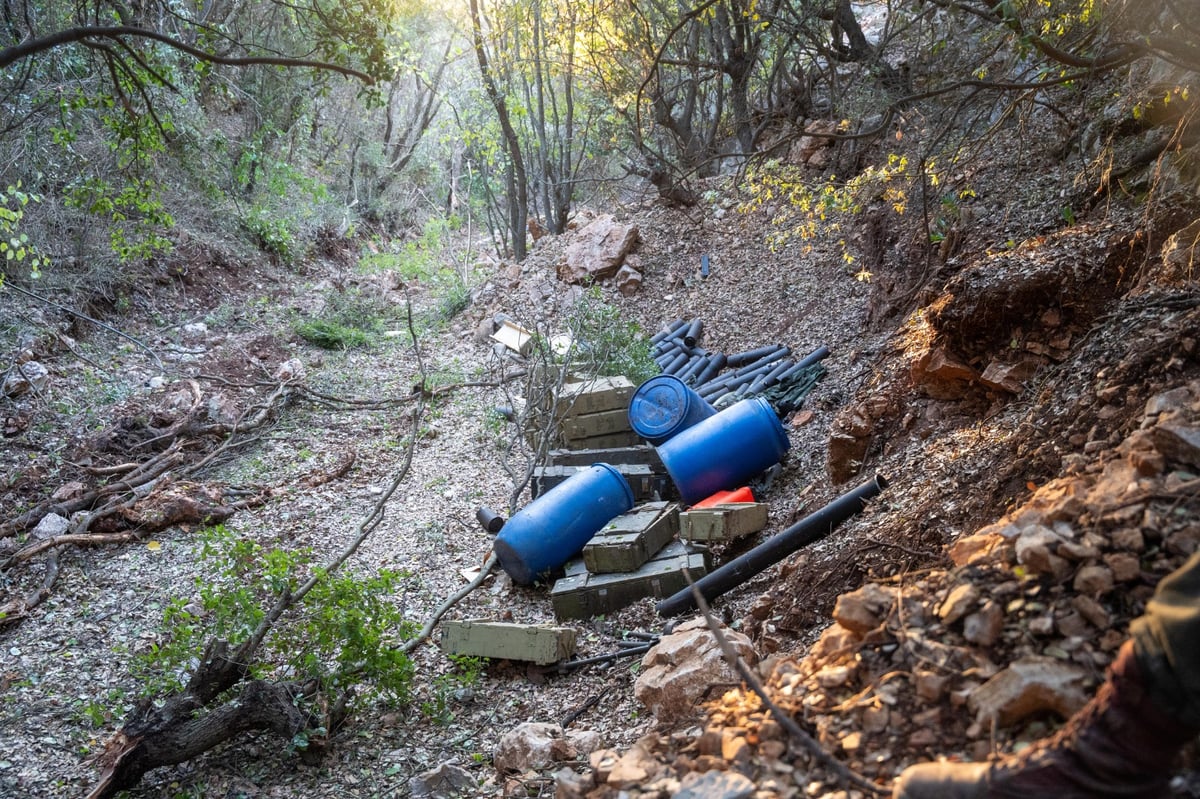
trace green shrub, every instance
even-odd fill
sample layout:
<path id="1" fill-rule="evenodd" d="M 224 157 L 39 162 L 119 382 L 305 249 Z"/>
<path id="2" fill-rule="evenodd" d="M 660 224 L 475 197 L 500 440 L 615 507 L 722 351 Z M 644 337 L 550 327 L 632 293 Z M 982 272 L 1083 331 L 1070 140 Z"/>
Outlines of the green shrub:
<path id="1" fill-rule="evenodd" d="M 411 702 L 415 667 L 400 647 L 416 634 L 416 625 L 406 620 L 391 598 L 410 575 L 400 571 L 382 570 L 372 576 L 341 572 L 325 576 L 302 601 L 275 624 L 249 668 L 253 678 L 296 681 L 315 680 L 323 694 L 342 694 L 352 687 L 356 701 L 381 701 L 392 705 Z M 162 640 L 135 660 L 135 670 L 148 695 L 181 690 L 208 640 L 224 640 L 235 644 L 245 640 L 282 596 L 293 591 L 316 570 L 309 550 L 291 551 L 265 547 L 222 526 L 202 530 L 201 575 L 196 578 L 196 597 L 179 597 L 170 602 L 164 612 Z"/>

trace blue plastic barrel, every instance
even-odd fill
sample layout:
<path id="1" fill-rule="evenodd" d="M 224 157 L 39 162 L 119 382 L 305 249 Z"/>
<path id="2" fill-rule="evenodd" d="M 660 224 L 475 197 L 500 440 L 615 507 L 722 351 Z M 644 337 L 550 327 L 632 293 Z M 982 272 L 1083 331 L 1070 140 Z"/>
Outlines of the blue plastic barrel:
<path id="1" fill-rule="evenodd" d="M 579 471 L 539 496 L 511 517 L 501 529 L 494 542 L 494 550 L 501 566 L 517 583 L 528 585 L 552 572 L 581 550 L 589 540 L 615 517 L 630 510 L 634 503 L 634 495 L 625 477 L 609 464 L 598 463 Z"/>
<path id="2" fill-rule="evenodd" d="M 663 443 L 682 431 L 715 414 L 716 410 L 698 394 L 676 376 L 664 374 L 649 379 L 639 386 L 631 398 L 628 413 L 632 429 L 640 436 L 656 446 Z"/>
<path id="3" fill-rule="evenodd" d="M 760 396 L 740 401 L 686 429 L 656 448 L 684 503 L 692 504 L 720 490 L 730 490 L 746 484 L 749 479 L 782 460 L 790 445 L 786 432 L 770 404 Z"/>

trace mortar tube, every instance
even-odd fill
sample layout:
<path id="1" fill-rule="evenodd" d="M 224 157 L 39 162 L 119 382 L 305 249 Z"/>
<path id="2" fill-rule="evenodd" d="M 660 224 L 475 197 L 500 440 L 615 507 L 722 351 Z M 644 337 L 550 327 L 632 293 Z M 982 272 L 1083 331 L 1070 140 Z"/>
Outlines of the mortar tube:
<path id="1" fill-rule="evenodd" d="M 491 534 L 499 533 L 505 523 L 505 519 L 489 507 L 485 505 L 479 507 L 476 512 L 476 519 L 487 532 Z"/>
<path id="2" fill-rule="evenodd" d="M 831 352 L 827 346 L 823 345 L 815 350 L 799 362 L 797 363 L 797 367 L 803 368 L 811 365 L 829 356 Z"/>
<path id="3" fill-rule="evenodd" d="M 764 355 L 752 362 L 744 365 L 734 370 L 734 374 L 739 376 L 751 373 L 757 373 L 760 368 L 775 362 L 790 355 L 791 351 L 789 347 L 781 345 L 773 351 Z"/>
<path id="4" fill-rule="evenodd" d="M 782 345 L 768 345 L 733 354 L 727 357 L 727 366 L 734 368 L 750 363 L 780 348 Z"/>
<path id="5" fill-rule="evenodd" d="M 700 356 L 692 360 L 677 376 L 685 382 L 691 381 L 691 383 L 695 384 L 695 376 L 706 367 L 710 359 L 710 356 Z"/>
<path id="6" fill-rule="evenodd" d="M 726 356 L 722 353 L 718 353 L 712 355 L 707 365 L 696 377 L 696 384 L 701 385 L 714 377 L 724 367 L 726 360 Z"/>
<path id="7" fill-rule="evenodd" d="M 675 375 L 678 370 L 682 368 L 685 363 L 692 357 L 686 352 L 681 352 L 665 367 L 663 367 L 663 372 L 667 374 Z"/>
<path id="8" fill-rule="evenodd" d="M 698 342 L 702 333 L 703 322 L 700 318 L 696 318 L 690 324 L 683 335 L 683 340 L 686 345 L 693 348 Z"/>
<path id="9" fill-rule="evenodd" d="M 782 375 L 794 366 L 794 362 L 790 359 L 785 359 L 778 364 L 775 368 L 762 377 L 762 382 L 759 389 L 765 389 L 776 385 L 779 381 Z"/>
<path id="10" fill-rule="evenodd" d="M 657 344 L 675 333 L 687 323 L 682 319 L 676 319 L 650 338 L 651 344 Z"/>
<path id="11" fill-rule="evenodd" d="M 706 575 L 694 581 L 694 586 L 707 601 L 711 601 L 747 580 L 801 548 L 826 536 L 839 524 L 862 510 L 865 501 L 877 496 L 889 483 L 881 474 L 865 482 L 756 547 Z M 695 608 L 695 601 L 690 586 L 656 604 L 655 609 L 660 616 L 674 616 Z"/>

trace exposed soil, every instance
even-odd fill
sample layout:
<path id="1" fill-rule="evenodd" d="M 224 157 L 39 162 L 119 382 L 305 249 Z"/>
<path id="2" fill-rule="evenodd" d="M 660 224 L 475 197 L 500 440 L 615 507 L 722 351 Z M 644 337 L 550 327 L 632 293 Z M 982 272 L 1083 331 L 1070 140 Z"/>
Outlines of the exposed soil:
<path id="1" fill-rule="evenodd" d="M 642 291 L 628 298 L 603 285 L 603 297 L 650 332 L 674 318 L 702 318 L 707 346 L 729 352 L 783 342 L 799 354 L 829 345 L 828 372 L 786 424 L 792 451 L 761 499 L 771 504 L 768 537 L 878 472 L 891 484 L 864 513 L 713 603 L 717 615 L 752 638 L 773 697 L 833 755 L 882 787 L 906 764 L 943 755 L 980 758 L 1037 737 L 1062 719 L 1048 712 L 994 726 L 982 725 L 966 698 L 972 688 L 1016 659 L 1039 654 L 1086 669 L 1093 687 L 1154 585 L 1198 546 L 1196 462 L 1161 429 L 1200 427 L 1200 293 L 1194 272 L 1163 265 L 1165 239 L 1199 215 L 1194 200 L 1174 196 L 1128 208 L 1116 199 L 1055 223 L 1072 173 L 1052 163 L 1009 161 L 979 168 L 974 212 L 949 245 L 927 257 L 918 220 L 870 208 L 856 234 L 874 277 L 860 282 L 843 266 L 837 235 L 771 250 L 769 212 L 745 212 L 714 183 L 711 202 L 681 211 L 648 199 L 614 211 L 641 228 Z M 98 779 L 94 758 L 140 696 L 129 660 L 161 643 L 160 620 L 170 599 L 195 597 L 194 576 L 203 573 L 199 521 L 224 507 L 226 527 L 268 545 L 313 549 L 317 563 L 337 552 L 386 491 L 414 431 L 408 419 L 422 369 L 441 385 L 475 383 L 438 395 L 421 426 L 410 471 L 385 507 L 385 519 L 348 566 L 366 572 L 385 566 L 412 572 L 396 602 L 421 622 L 481 564 L 491 544 L 473 517 L 480 504 L 508 512 L 531 459 L 515 430 L 497 423 L 493 407 L 511 404 L 521 382 L 507 377 L 525 364 L 492 346 L 489 321 L 500 312 L 547 333 L 557 332 L 577 292 L 554 277 L 567 237 L 541 239 L 522 265 L 499 264 L 452 323 L 421 338 L 419 358 L 399 335 L 368 350 L 322 351 L 294 336 L 288 320 L 352 289 L 393 307 L 400 332 L 406 295 L 422 310 L 438 301 L 436 288 L 357 274 L 333 251 L 299 277 L 261 264 L 252 271 L 192 263 L 132 296 L 128 313 L 104 317 L 155 352 L 6 291 L 14 324 L 9 355 L 26 350 L 52 372 L 48 386 L 2 403 L 6 440 L 0 455 L 0 505 L 6 525 L 52 495 L 61 503 L 112 482 L 102 470 L 166 449 L 167 433 L 199 418 L 197 452 L 216 453 L 202 470 L 165 481 L 110 528 L 127 540 L 23 559 L 4 572 L 1 600 L 30 596 L 57 569 L 48 595 L 24 615 L 5 619 L 0 697 L 0 794 L 48 798 L 81 794 Z M 492 662 L 478 684 L 455 692 L 442 720 L 422 711 L 450 664 L 432 643 L 418 650 L 417 701 L 406 711 L 362 709 L 331 737 L 326 757 L 311 765 L 276 737 L 262 733 L 147 776 L 134 796 L 403 796 L 413 775 L 452 760 L 480 783 L 466 795 L 553 795 L 555 769 L 571 767 L 579 776 L 559 783 L 563 795 L 670 795 L 690 772 L 732 770 L 753 778 L 761 796 L 860 796 L 803 754 L 747 691 L 714 686 L 710 707 L 668 727 L 659 725 L 632 696 L 638 666 L 624 659 L 569 673 Z M 626 752 L 637 743 L 660 770 L 636 785 L 598 785 L 585 757 L 525 776 L 496 774 L 490 757 L 498 737 L 524 720 L 560 722 L 580 710 L 571 726 L 598 731 L 605 747 Z M 450 612 L 452 617 L 553 621 L 545 588 L 521 588 L 497 574 Z M 579 626 L 580 658 L 612 652 L 628 632 L 659 633 L 665 624 L 649 601 Z M 1020 561 L 1003 525 L 1029 526 L 1030 516 L 1087 535 L 1075 560 Z M 982 637 L 942 611 L 950 592 L 969 583 L 981 596 L 964 613 L 1001 613 L 991 635 Z M 875 623 L 855 622 L 834 610 L 841 594 L 867 590 Z M 1120 578 L 1102 591 L 1075 578 L 1101 560 Z M 262 422 L 222 451 L 218 434 L 258 411 Z M 0 541 L 5 558 L 29 545 L 28 526 Z M 1199 795 L 1189 771 L 1174 785 L 1179 796 Z M 208 333 L 184 340 L 185 323 L 205 320 Z M 970 540 L 989 542 L 950 557 L 946 547 Z M 269 403 L 282 378 L 301 387 Z"/>

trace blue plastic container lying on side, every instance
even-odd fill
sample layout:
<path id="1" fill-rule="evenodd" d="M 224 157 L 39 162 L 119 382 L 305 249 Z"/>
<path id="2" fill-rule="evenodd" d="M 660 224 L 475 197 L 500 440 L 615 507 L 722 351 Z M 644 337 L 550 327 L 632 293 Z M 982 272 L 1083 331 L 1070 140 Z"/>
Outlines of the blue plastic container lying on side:
<path id="1" fill-rule="evenodd" d="M 501 566 L 516 583 L 527 585 L 546 576 L 580 551 L 589 540 L 615 517 L 630 510 L 634 503 L 634 495 L 625 477 L 609 464 L 598 463 L 576 473 L 539 496 L 511 517 L 501 529 L 493 544 Z"/>
<path id="2" fill-rule="evenodd" d="M 640 436 L 656 446 L 661 444 L 704 419 L 716 414 L 716 410 L 678 377 L 664 374 L 651 378 L 640 385 L 631 398 L 629 408 L 629 418 L 632 429 Z"/>
<path id="3" fill-rule="evenodd" d="M 786 432 L 771 405 L 760 396 L 740 401 L 684 430 L 656 448 L 684 503 L 692 504 L 720 490 L 730 490 L 744 485 L 753 477 L 782 460 L 790 445 Z"/>

